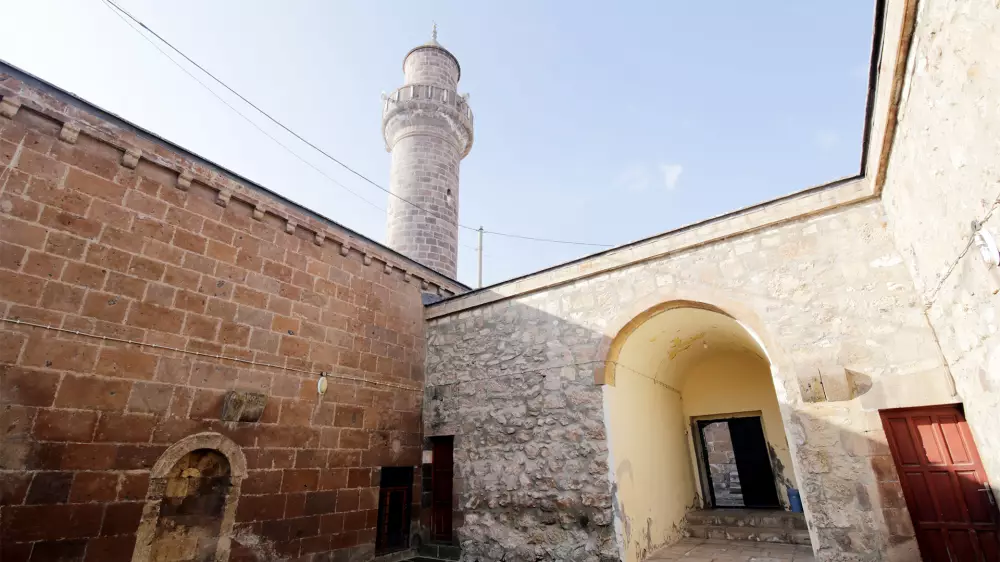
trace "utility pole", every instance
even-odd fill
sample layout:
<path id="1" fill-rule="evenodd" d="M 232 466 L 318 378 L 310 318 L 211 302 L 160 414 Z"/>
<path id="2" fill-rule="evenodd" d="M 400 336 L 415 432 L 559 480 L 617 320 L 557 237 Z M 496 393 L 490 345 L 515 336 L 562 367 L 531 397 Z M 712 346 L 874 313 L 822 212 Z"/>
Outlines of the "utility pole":
<path id="1" fill-rule="evenodd" d="M 478 230 L 478 287 L 482 289 L 483 283 L 483 237 L 484 231 L 481 225 Z"/>

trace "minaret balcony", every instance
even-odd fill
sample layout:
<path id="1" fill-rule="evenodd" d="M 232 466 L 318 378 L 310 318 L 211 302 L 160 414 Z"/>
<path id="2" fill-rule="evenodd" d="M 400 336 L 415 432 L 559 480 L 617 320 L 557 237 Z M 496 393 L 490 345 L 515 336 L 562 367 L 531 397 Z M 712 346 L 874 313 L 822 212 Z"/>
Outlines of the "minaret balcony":
<path id="1" fill-rule="evenodd" d="M 387 150 L 391 150 L 391 145 L 398 139 L 394 139 L 398 133 L 411 134 L 422 127 L 442 128 L 453 132 L 464 156 L 471 150 L 473 134 L 473 114 L 466 98 L 459 95 L 453 90 L 425 84 L 409 84 L 396 89 L 391 94 L 383 96 L 383 130 Z"/>

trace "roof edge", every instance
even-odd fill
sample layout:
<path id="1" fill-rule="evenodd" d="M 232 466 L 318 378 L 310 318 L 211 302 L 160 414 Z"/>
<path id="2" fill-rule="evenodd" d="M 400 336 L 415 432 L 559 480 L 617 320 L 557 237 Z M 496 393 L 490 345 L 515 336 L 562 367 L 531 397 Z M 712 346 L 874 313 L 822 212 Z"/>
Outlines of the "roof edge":
<path id="1" fill-rule="evenodd" d="M 92 115 L 102 121 L 148 142 L 160 145 L 181 157 L 210 170 L 231 181 L 273 200 L 277 203 L 335 230 L 342 232 L 346 237 L 355 239 L 390 257 L 395 261 L 405 263 L 413 274 L 450 292 L 461 293 L 470 290 L 468 286 L 436 271 L 360 233 L 269 189 L 225 167 L 220 165 L 86 100 L 22 69 L 0 58 L 0 73 L 7 74 L 27 86 L 53 97 L 56 101 Z M 0 88 L 4 85 L 0 80 Z"/>
<path id="2" fill-rule="evenodd" d="M 437 301 L 425 307 L 425 319 L 432 319 L 450 315 L 476 307 L 556 287 L 577 280 L 611 272 L 682 251 L 722 241 L 800 219 L 804 219 L 847 206 L 867 202 L 874 198 L 868 178 L 858 174 L 683 226 L 673 230 L 559 264 L 545 269 Z M 629 254 L 624 259 L 602 267 L 598 262 L 603 259 L 610 259 L 616 254 Z M 567 270 L 575 267 L 580 271 L 576 274 L 556 278 L 561 270 Z M 591 267 L 587 267 L 586 261 L 596 263 Z M 507 286 L 511 291 L 500 292 Z M 542 279 L 547 276 L 553 278 L 547 281 Z"/>
<path id="3" fill-rule="evenodd" d="M 455 302 L 470 301 L 463 310 L 537 291 L 543 287 L 507 295 L 497 295 L 492 299 L 484 299 L 482 295 L 495 292 L 501 288 L 526 282 L 534 277 L 549 274 L 615 253 L 630 250 L 699 228 L 707 227 L 771 207 L 788 203 L 856 182 L 864 188 L 847 202 L 842 197 L 834 196 L 826 207 L 814 209 L 801 217 L 809 216 L 852 203 L 860 203 L 880 196 L 882 186 L 876 184 L 883 180 L 897 117 L 894 111 L 904 77 L 914 23 L 915 0 L 876 0 L 874 4 L 872 41 L 859 172 L 855 175 L 839 179 L 732 211 L 543 269 L 438 301 L 425 307 L 425 318 L 432 319 L 457 313 Z M 644 260 L 638 259 L 618 266 L 624 267 Z M 894 39 L 898 39 L 895 51 L 891 51 Z M 575 277 L 581 278 L 593 275 L 589 273 Z M 888 27 L 898 21 L 899 27 Z"/>

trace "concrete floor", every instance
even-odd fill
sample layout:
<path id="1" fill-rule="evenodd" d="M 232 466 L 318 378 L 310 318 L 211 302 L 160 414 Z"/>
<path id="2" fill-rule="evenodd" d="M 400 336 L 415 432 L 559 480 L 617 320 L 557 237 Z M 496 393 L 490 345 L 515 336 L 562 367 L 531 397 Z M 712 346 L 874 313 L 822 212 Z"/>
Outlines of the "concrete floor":
<path id="1" fill-rule="evenodd" d="M 645 559 L 645 562 L 671 562 L 675 561 L 690 562 L 815 562 L 811 547 L 807 546 L 748 541 L 712 539 L 684 538 L 679 542 L 655 552 Z"/>

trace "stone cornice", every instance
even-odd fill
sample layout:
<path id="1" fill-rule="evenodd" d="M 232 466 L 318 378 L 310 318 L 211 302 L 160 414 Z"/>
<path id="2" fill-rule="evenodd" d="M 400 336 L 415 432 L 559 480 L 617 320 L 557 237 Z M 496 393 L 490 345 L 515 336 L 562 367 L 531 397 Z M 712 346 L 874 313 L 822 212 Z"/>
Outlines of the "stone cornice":
<path id="1" fill-rule="evenodd" d="M 856 176 L 697 223 L 640 241 L 606 251 L 519 278 L 481 289 L 429 305 L 425 309 L 425 318 L 429 320 L 450 315 L 481 306 L 552 288 L 668 256 L 680 252 L 728 240 L 792 221 L 799 220 L 846 206 L 872 200 L 869 181 L 864 177 Z"/>

